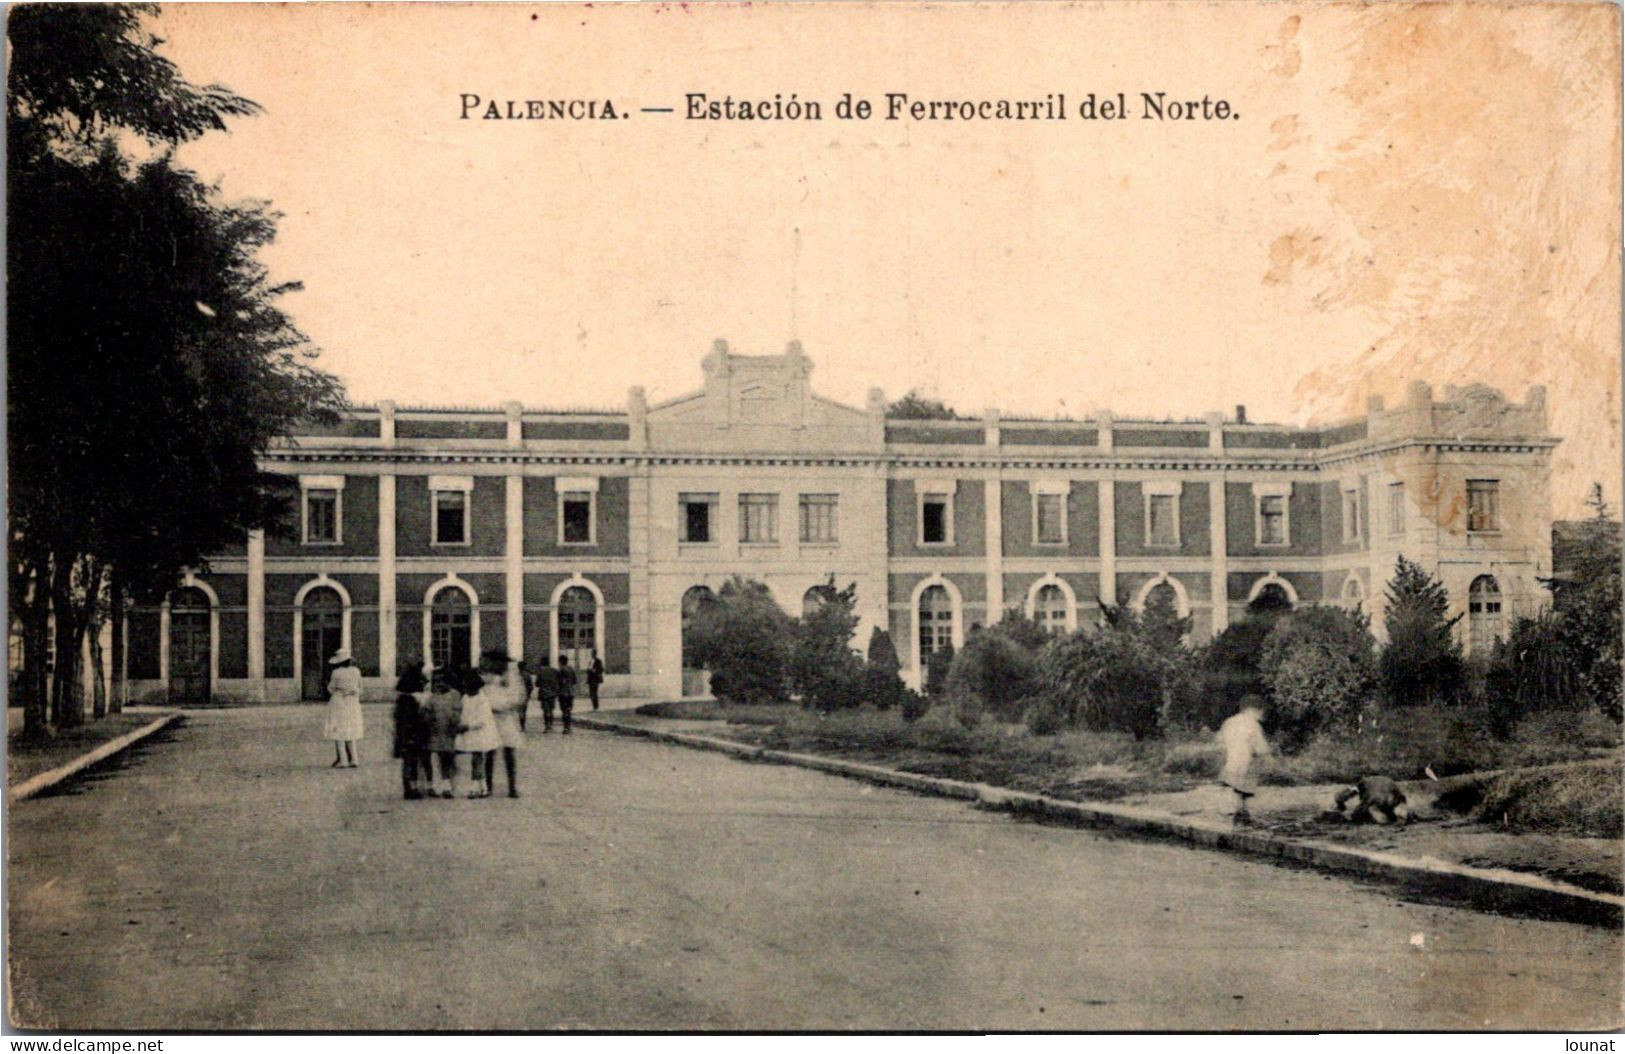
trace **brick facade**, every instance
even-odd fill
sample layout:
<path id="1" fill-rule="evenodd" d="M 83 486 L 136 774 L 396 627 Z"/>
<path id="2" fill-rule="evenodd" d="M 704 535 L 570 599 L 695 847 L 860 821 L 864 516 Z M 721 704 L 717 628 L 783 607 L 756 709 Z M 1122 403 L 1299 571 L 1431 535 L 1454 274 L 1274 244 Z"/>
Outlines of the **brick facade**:
<path id="1" fill-rule="evenodd" d="M 397 669 L 440 647 L 501 648 L 541 663 L 570 647 L 604 657 L 610 693 L 672 697 L 704 686 L 683 670 L 682 619 L 685 598 L 740 574 L 763 581 L 792 615 L 811 589 L 829 581 L 858 583 L 861 648 L 876 625 L 890 630 L 909 677 L 918 679 L 925 650 L 1020 608 L 1057 630 L 1093 624 L 1101 603 L 1141 604 L 1153 590 L 1168 589 L 1199 637 L 1222 630 L 1267 588 L 1298 604 L 1362 604 L 1380 627 L 1383 588 L 1400 553 L 1439 573 L 1463 614 L 1471 591 L 1494 587 L 1501 624 L 1542 604 L 1538 578 L 1551 573 L 1547 480 L 1552 447 L 1540 388 L 1519 405 L 1482 386 L 1447 390 L 1442 400 L 1421 384 L 1393 411 L 1374 401 L 1365 418 L 1320 429 L 1248 424 L 1213 415 L 1200 422 L 1128 422 L 1103 412 L 1080 421 L 888 419 L 878 391 L 859 409 L 815 396 L 799 346 L 780 356 L 738 356 L 720 345 L 705 361 L 702 391 L 651 407 L 635 388 L 623 413 L 368 408 L 271 449 L 264 466 L 300 483 L 296 522 L 249 541 L 188 580 L 210 592 L 213 693 L 259 700 L 299 699 L 306 658 L 341 638 L 354 651 L 371 695 L 387 695 Z M 141 695 L 163 695 L 171 662 L 168 605 L 131 612 L 129 673 Z M 305 491 L 338 492 L 339 538 L 308 538 Z M 467 534 L 449 544 L 435 538 L 434 488 L 467 501 Z M 945 502 L 945 538 L 927 539 L 925 499 Z M 1468 509 L 1468 480 L 1480 496 L 1477 511 Z M 1146 522 L 1154 502 L 1158 511 L 1160 536 Z M 1274 538 L 1259 523 L 1266 500 Z"/>

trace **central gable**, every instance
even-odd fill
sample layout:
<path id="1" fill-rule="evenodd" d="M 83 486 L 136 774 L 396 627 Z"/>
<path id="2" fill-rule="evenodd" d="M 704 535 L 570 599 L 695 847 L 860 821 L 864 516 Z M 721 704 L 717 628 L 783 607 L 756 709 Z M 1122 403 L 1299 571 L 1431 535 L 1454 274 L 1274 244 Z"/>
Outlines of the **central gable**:
<path id="1" fill-rule="evenodd" d="M 706 382 L 700 391 L 649 409 L 647 417 L 650 448 L 668 450 L 723 450 L 729 452 L 829 451 L 880 450 L 883 445 L 883 419 L 872 410 L 868 412 L 825 400 L 812 393 L 809 380 L 813 365 L 795 341 L 782 356 L 735 355 L 721 339 L 702 363 Z"/>

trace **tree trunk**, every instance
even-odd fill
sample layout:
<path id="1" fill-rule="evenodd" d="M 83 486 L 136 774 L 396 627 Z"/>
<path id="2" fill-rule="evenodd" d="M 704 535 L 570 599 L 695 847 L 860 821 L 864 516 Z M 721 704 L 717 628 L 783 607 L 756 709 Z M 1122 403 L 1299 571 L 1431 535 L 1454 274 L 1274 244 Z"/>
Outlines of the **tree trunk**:
<path id="1" fill-rule="evenodd" d="M 51 733 L 48 708 L 47 641 L 49 630 L 50 598 L 43 567 L 36 562 L 29 574 L 31 591 L 22 606 L 23 660 L 19 689 L 24 701 L 24 737 L 35 740 L 48 738 Z"/>
<path id="2" fill-rule="evenodd" d="M 110 653 L 113 684 L 108 707 L 110 713 L 122 713 L 127 687 L 125 656 L 125 590 L 123 578 L 115 566 L 110 573 L 110 606 L 111 630 Z"/>
<path id="3" fill-rule="evenodd" d="M 87 635 L 92 671 L 93 694 L 92 699 L 92 716 L 96 719 L 103 719 L 108 712 L 107 680 L 104 671 L 104 654 L 101 642 L 101 634 L 102 626 L 99 620 L 88 628 Z"/>

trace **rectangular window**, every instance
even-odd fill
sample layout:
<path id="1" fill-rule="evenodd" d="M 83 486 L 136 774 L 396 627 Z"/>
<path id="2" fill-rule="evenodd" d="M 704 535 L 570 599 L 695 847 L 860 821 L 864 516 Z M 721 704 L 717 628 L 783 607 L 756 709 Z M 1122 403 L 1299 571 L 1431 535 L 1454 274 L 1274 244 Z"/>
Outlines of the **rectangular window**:
<path id="1" fill-rule="evenodd" d="M 1360 492 L 1353 488 L 1342 491 L 1342 537 L 1345 542 L 1357 541 L 1361 537 L 1360 524 Z"/>
<path id="2" fill-rule="evenodd" d="M 1388 485 L 1388 511 L 1389 531 L 1390 535 L 1401 535 L 1405 533 L 1406 527 L 1406 510 L 1405 485 L 1402 481 Z"/>
<path id="3" fill-rule="evenodd" d="M 469 505 L 469 494 L 460 490 L 433 491 L 433 532 L 432 545 L 466 545 L 469 541 L 468 519 Z"/>
<path id="4" fill-rule="evenodd" d="M 948 528 L 949 524 L 950 496 L 938 494 L 928 494 L 922 499 L 920 514 L 921 531 L 920 540 L 922 544 L 947 544 L 950 540 Z"/>
<path id="5" fill-rule="evenodd" d="M 800 542 L 807 544 L 834 544 L 837 540 L 837 494 L 802 494 L 800 498 Z"/>
<path id="6" fill-rule="evenodd" d="M 1034 495 L 1035 540 L 1038 544 L 1049 545 L 1064 545 L 1066 541 L 1066 494 L 1041 492 Z"/>
<path id="7" fill-rule="evenodd" d="M 778 540 L 778 494 L 741 494 L 739 498 L 740 524 L 740 542 L 750 544 L 776 544 Z"/>
<path id="8" fill-rule="evenodd" d="M 718 496 L 714 494 L 685 493 L 679 495 L 679 511 L 680 515 L 679 538 L 681 542 L 703 544 L 714 542 L 713 526 Z"/>
<path id="9" fill-rule="evenodd" d="M 1498 507 L 1498 480 L 1467 480 L 1468 515 L 1467 530 L 1471 532 L 1493 532 L 1499 530 Z"/>
<path id="10" fill-rule="evenodd" d="M 1287 523 L 1287 497 L 1279 495 L 1261 495 L 1258 500 L 1258 545 L 1284 545 L 1288 544 Z"/>
<path id="11" fill-rule="evenodd" d="M 563 492 L 559 496 L 560 545 L 592 545 L 594 538 L 594 495 L 590 492 Z"/>
<path id="12" fill-rule="evenodd" d="M 340 540 L 339 529 L 339 505 L 340 491 L 335 489 L 311 489 L 304 492 L 305 504 L 305 532 L 304 543 L 309 544 L 338 544 Z"/>
<path id="13" fill-rule="evenodd" d="M 1177 515 L 1177 496 L 1172 494 L 1149 494 L 1146 499 L 1147 513 L 1147 544 L 1154 546 L 1175 546 L 1179 545 Z"/>

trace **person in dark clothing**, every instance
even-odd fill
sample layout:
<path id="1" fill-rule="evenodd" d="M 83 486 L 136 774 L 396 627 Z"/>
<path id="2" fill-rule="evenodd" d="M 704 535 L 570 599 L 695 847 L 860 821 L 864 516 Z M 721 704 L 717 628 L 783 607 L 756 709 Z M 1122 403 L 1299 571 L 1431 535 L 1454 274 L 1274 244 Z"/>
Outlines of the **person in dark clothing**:
<path id="1" fill-rule="evenodd" d="M 548 733 L 552 731 L 558 694 L 558 673 L 544 661 L 535 672 L 535 686 L 538 703 L 543 719 L 543 732 Z"/>
<path id="2" fill-rule="evenodd" d="M 1339 792 L 1334 800 L 1337 811 L 1352 823 L 1369 822 L 1385 825 L 1391 822 L 1406 823 L 1410 816 L 1406 797 L 1395 781 L 1387 776 L 1374 775 L 1363 777 L 1354 785 Z M 1350 801 L 1355 803 L 1351 811 L 1349 807 Z"/>
<path id="3" fill-rule="evenodd" d="M 562 718 L 563 734 L 572 734 L 571 724 L 576 684 L 576 670 L 570 666 L 568 655 L 560 655 L 557 674 L 558 684 L 557 690 L 559 706 Z"/>
<path id="4" fill-rule="evenodd" d="M 523 691 L 523 698 L 518 710 L 518 719 L 520 731 L 525 731 L 526 727 L 529 702 L 535 688 L 535 677 L 528 662 L 521 661 L 516 664 Z"/>
<path id="5" fill-rule="evenodd" d="M 420 799 L 433 789 L 432 765 L 428 748 L 429 726 L 424 706 L 427 686 L 420 668 L 414 665 L 406 668 L 397 682 L 397 698 L 394 709 L 394 756 L 400 759 L 403 795 L 406 800 Z"/>
<path id="6" fill-rule="evenodd" d="M 591 661 L 588 668 L 586 677 L 591 706 L 591 710 L 599 710 L 599 697 L 600 687 L 604 678 L 604 665 L 597 653 L 593 651 Z"/>

